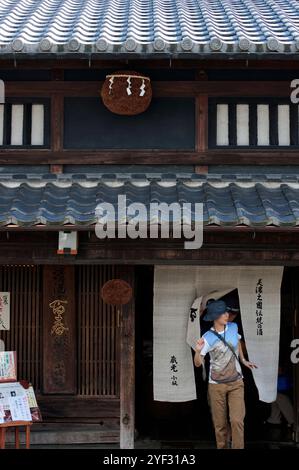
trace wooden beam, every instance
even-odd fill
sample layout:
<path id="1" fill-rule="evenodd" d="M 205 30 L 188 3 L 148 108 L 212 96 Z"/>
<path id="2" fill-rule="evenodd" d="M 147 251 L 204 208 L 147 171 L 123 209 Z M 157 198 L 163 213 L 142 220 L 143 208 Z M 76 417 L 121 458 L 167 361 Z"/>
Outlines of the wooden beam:
<path id="1" fill-rule="evenodd" d="M 37 395 L 37 400 L 41 409 L 43 418 L 48 419 L 75 418 L 99 418 L 99 417 L 112 419 L 116 417 L 119 421 L 120 411 L 120 403 L 119 399 L 103 397 L 84 397 L 73 395 L 71 397 L 59 395 L 53 395 L 49 396 L 40 394 L 41 395 Z"/>
<path id="2" fill-rule="evenodd" d="M 70 58 L 65 59 L 57 57 L 54 59 L 32 60 L 18 58 L 17 65 L 18 70 L 24 69 L 26 70 L 30 69 L 34 70 L 43 69 L 106 69 L 118 69 L 121 67 L 143 67 L 157 69 L 170 67 L 170 61 L 168 58 L 146 59 L 148 60 L 133 58 L 106 59 L 104 60 L 93 57 L 90 65 L 89 58 L 83 59 Z M 284 59 L 286 60 L 269 59 L 265 60 L 261 59 L 248 61 L 246 53 L 244 59 L 224 60 L 217 58 L 217 60 L 202 59 L 198 60 L 194 59 L 181 59 L 171 58 L 171 68 L 176 69 L 208 69 L 241 69 L 246 70 L 257 69 L 259 70 L 266 69 L 270 70 L 275 69 L 287 69 L 291 70 L 299 68 L 299 64 L 298 60 Z M 0 63 L 0 68 L 5 70 L 14 69 L 16 65 L 14 59 L 9 59 L 1 58 Z"/>
<path id="3" fill-rule="evenodd" d="M 22 164 L 51 164 L 55 165 L 70 164 L 147 164 L 163 165 L 167 164 L 180 165 L 184 165 L 188 164 L 192 165 L 235 165 L 239 164 L 252 165 L 286 165 L 290 166 L 299 164 L 299 148 L 285 150 L 279 149 L 264 150 L 256 149 L 241 150 L 235 149 L 217 149 L 203 151 L 181 150 L 150 150 L 146 149 L 130 150 L 89 150 L 69 150 L 52 151 L 48 149 L 43 149 L 39 150 L 35 149 L 12 149 L 0 150 L 0 164 L 9 164 L 13 165 Z M 53 138 L 52 145 L 61 145 L 61 141 L 58 130 L 55 130 L 56 139 Z M 56 126 L 59 127 L 58 121 Z"/>
<path id="4" fill-rule="evenodd" d="M 64 111 L 64 97 L 61 95 L 53 95 L 51 98 L 51 131 L 50 129 L 51 135 L 51 148 L 53 152 L 61 152 L 63 148 L 63 133 Z"/>
<path id="5" fill-rule="evenodd" d="M 177 264 L 223 265 L 227 264 L 236 265 L 240 264 L 249 265 L 257 264 L 299 266 L 299 254 L 298 250 L 299 236 L 298 232 L 265 233 L 256 231 L 253 227 L 251 232 L 228 232 L 210 233 L 204 234 L 204 246 L 198 250 L 185 250 L 182 240 L 133 240 L 129 239 L 121 240 L 99 240 L 93 234 L 81 233 L 78 255 L 74 256 L 62 256 L 56 254 L 57 244 L 57 233 L 32 232 L 26 233 L 10 233 L 7 241 L 5 233 L 0 233 L 1 238 L 0 251 L 0 264 L 15 264 L 52 265 L 107 264 L 125 265 L 156 264 Z"/>
<path id="6" fill-rule="evenodd" d="M 129 283 L 133 290 L 133 298 L 129 303 L 121 307 L 120 312 L 121 329 L 120 380 L 120 449 L 134 449 L 135 425 L 135 309 L 134 286 L 134 275 L 135 271 L 133 266 L 126 266 L 119 266 L 117 269 L 117 277 L 122 279 Z"/>
<path id="7" fill-rule="evenodd" d="M 227 96 L 234 97 L 267 97 L 288 97 L 290 94 L 290 81 L 152 81 L 153 96 L 163 96 L 194 97 L 200 94 L 205 94 L 216 97 L 223 97 Z M 91 96 L 98 97 L 103 81 L 56 81 L 52 81 L 6 82 L 6 97 L 23 96 L 37 97 L 40 96 L 50 96 L 54 94 L 61 94 L 65 96 Z"/>
<path id="8" fill-rule="evenodd" d="M 110 59 L 100 59 L 92 56 L 91 64 L 88 57 L 84 59 L 80 58 L 64 59 L 59 56 L 54 59 L 30 60 L 22 58 L 18 58 L 17 67 L 19 71 L 23 70 L 58 69 L 118 69 L 121 67 L 142 67 L 157 69 L 170 68 L 170 61 L 168 58 L 148 59 L 127 58 Z M 251 70 L 295 70 L 299 69 L 299 63 L 297 59 L 286 58 L 283 60 L 276 59 L 266 60 L 261 58 L 258 60 L 248 60 L 246 53 L 244 59 L 224 60 L 219 58 L 212 60 L 207 58 L 193 59 L 186 59 L 172 58 L 171 63 L 171 68 L 176 69 L 228 69 L 232 70 L 236 69 Z M 0 58 L 0 68 L 4 70 L 15 70 L 16 65 L 14 59 L 10 59 Z"/>
<path id="9" fill-rule="evenodd" d="M 59 68 L 55 68 L 51 70 L 51 76 L 52 80 L 57 81 L 57 80 L 62 81 L 64 80 L 64 69 Z"/>
<path id="10" fill-rule="evenodd" d="M 196 109 L 195 113 L 196 119 L 195 118 L 196 126 L 196 142 L 195 146 L 197 152 L 203 152 L 207 151 L 208 147 L 208 96 L 201 94 L 196 99 Z"/>

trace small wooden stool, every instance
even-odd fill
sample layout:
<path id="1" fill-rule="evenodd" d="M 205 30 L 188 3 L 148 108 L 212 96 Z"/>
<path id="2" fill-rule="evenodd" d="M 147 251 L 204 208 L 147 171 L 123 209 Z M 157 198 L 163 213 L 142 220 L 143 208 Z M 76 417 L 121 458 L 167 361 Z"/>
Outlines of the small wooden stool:
<path id="1" fill-rule="evenodd" d="M 15 428 L 15 448 L 18 449 L 20 448 L 19 433 L 19 429 L 22 425 L 23 426 L 25 427 L 26 439 L 26 449 L 30 449 L 30 428 L 32 424 L 32 422 L 26 421 L 9 421 L 11 422 L 1 423 L 0 426 L 0 449 L 5 449 L 6 434 L 6 430 L 9 428 Z"/>

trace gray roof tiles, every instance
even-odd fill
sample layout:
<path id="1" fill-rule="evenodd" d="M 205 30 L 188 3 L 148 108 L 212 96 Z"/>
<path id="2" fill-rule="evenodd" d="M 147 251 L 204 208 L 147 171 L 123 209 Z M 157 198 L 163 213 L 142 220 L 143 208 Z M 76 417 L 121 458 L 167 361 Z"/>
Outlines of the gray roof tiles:
<path id="1" fill-rule="evenodd" d="M 263 52 L 297 52 L 299 48 L 299 4 L 297 0 L 80 0 L 0 0 L 0 53 L 22 52 L 29 53 L 54 53 L 73 52 L 113 53 L 117 52 L 130 53 L 153 53 L 157 52 L 176 53 L 246 52 L 258 53 Z"/>
<path id="2" fill-rule="evenodd" d="M 299 181 L 292 183 L 263 181 L 239 182 L 197 180 L 149 180 L 151 179 L 121 181 L 113 179 L 109 181 L 99 178 L 75 180 L 71 178 L 58 179 L 54 181 L 41 179 L 24 180 L 20 179 L 1 179 L 0 186 L 0 223 L 2 227 L 12 224 L 18 226 L 33 226 L 37 224 L 61 226 L 66 224 L 90 226 L 96 223 L 96 209 L 99 203 L 107 202 L 115 205 L 117 218 L 117 203 L 119 194 L 126 195 L 127 204 L 136 203 L 143 203 L 147 209 L 149 215 L 149 203 L 189 203 L 193 218 L 194 218 L 194 202 L 203 203 L 204 213 L 204 225 L 230 226 L 245 225 L 253 227 L 264 227 L 269 225 L 280 226 L 299 226 Z"/>

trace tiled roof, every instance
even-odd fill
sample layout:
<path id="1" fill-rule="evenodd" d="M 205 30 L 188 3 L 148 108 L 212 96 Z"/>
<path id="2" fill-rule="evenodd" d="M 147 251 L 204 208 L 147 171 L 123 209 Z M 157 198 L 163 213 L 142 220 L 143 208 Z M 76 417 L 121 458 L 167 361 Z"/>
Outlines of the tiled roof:
<path id="1" fill-rule="evenodd" d="M 103 202 L 111 203 L 117 208 L 118 195 L 122 194 L 126 195 L 127 205 L 136 202 L 145 204 L 148 210 L 150 203 L 190 203 L 193 212 L 195 202 L 204 203 L 204 225 L 224 225 L 228 226 L 243 225 L 255 227 L 263 227 L 268 225 L 285 226 L 299 226 L 299 182 L 285 183 L 278 179 L 271 181 L 258 182 L 237 180 L 233 182 L 224 181 L 216 179 L 209 181 L 199 178 L 193 180 L 167 179 L 159 181 L 139 178 L 122 181 L 107 177 L 100 179 L 96 178 L 82 179 L 57 179 L 51 182 L 49 180 L 23 181 L 19 179 L 1 180 L 0 185 L 0 223 L 2 227 L 7 225 L 32 226 L 37 224 L 61 226 L 65 224 L 80 225 L 93 225 L 97 220 L 95 213 L 96 207 Z"/>
<path id="2" fill-rule="evenodd" d="M 297 0 L 77 0 L 0 0 L 0 53 L 22 52 L 27 53 L 132 53 L 204 53 L 219 52 L 262 53 L 297 52 L 299 48 L 299 4 Z"/>

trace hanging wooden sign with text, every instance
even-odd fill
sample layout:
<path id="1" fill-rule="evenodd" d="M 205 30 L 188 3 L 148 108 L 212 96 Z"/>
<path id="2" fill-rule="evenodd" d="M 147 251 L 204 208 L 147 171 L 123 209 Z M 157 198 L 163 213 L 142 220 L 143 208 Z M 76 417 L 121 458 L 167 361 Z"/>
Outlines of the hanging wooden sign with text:
<path id="1" fill-rule="evenodd" d="M 43 362 L 44 366 L 43 375 L 43 392 L 52 394 L 59 393 L 69 394 L 76 393 L 76 343 L 75 339 L 76 331 L 76 323 L 74 293 L 74 285 L 75 279 L 73 266 L 44 266 L 43 297 L 43 329 L 44 355 Z"/>
<path id="2" fill-rule="evenodd" d="M 0 292 L 0 330 L 9 330 L 10 328 L 10 293 L 8 292 Z"/>

